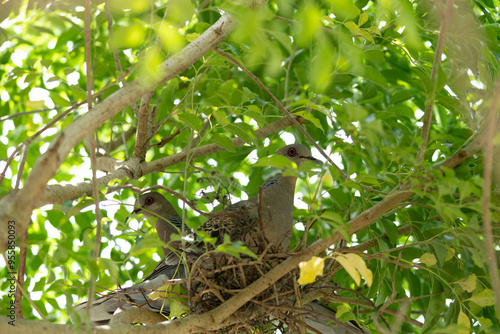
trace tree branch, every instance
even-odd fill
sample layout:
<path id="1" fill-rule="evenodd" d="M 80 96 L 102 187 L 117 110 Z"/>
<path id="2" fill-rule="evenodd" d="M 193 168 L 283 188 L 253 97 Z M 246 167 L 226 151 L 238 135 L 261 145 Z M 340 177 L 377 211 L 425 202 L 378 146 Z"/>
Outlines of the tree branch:
<path id="1" fill-rule="evenodd" d="M 484 170 L 482 196 L 483 227 L 484 233 L 484 241 L 487 254 L 492 290 L 494 291 L 496 302 L 497 315 L 500 319 L 500 286 L 496 253 L 493 238 L 494 233 L 492 229 L 491 212 L 490 212 L 492 188 L 492 178 L 494 147 L 494 138 L 497 131 L 496 131 L 494 122 L 498 113 L 498 107 L 500 92 L 500 73 L 498 73 L 495 91 L 486 122 L 488 123 L 485 132 L 485 136 L 487 140 L 485 151 Z"/>
<path id="2" fill-rule="evenodd" d="M 135 179 L 151 173 L 162 172 L 167 168 L 185 160 L 187 152 L 178 152 L 167 157 L 149 162 L 141 162 L 136 159 L 131 159 L 124 162 L 118 161 L 111 158 L 103 157 L 98 159 L 101 169 L 109 172 L 109 174 L 102 177 L 97 180 L 99 185 L 106 185 L 111 181 L 115 179 L 123 180 L 127 178 Z M 85 194 L 90 196 L 92 189 L 89 182 L 83 182 L 75 185 L 67 185 L 63 186 L 57 185 L 50 185 L 46 187 L 41 197 L 35 201 L 35 207 L 39 207 L 47 204 L 59 204 L 66 200 L 72 200 L 80 197 Z M 283 118 L 255 131 L 257 138 L 260 139 L 285 128 L 293 124 L 287 119 Z M 193 158 L 197 158 L 225 150 L 215 144 L 207 144 L 199 147 L 194 153 Z M 241 146 L 246 143 L 237 137 L 231 139 L 235 147 Z M 299 118 L 299 122 L 304 121 Z"/>
<path id="3" fill-rule="evenodd" d="M 438 72 L 438 68 L 441 62 L 441 58 L 444 50 L 444 46 L 448 27 L 450 21 L 454 0 L 447 0 L 446 11 L 442 17 L 441 29 L 438 40 L 431 73 L 430 80 L 432 84 L 432 90 L 427 98 L 422 130 L 421 131 L 421 137 L 423 141 L 417 153 L 417 163 L 420 164 L 424 159 L 429 137 L 430 127 L 432 120 L 433 109 L 437 87 L 436 76 Z"/>
<path id="4" fill-rule="evenodd" d="M 139 110 L 137 116 L 138 123 L 136 135 L 136 139 L 133 157 L 144 161 L 148 148 L 149 150 L 149 134 L 153 130 L 148 130 L 148 126 L 153 125 L 149 123 L 149 119 L 150 101 L 154 94 L 154 90 L 142 96 Z"/>

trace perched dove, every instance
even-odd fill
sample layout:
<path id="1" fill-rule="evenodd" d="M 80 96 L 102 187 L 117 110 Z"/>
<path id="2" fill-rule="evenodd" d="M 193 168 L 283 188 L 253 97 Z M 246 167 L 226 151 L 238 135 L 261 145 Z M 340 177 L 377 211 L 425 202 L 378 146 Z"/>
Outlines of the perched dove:
<path id="1" fill-rule="evenodd" d="M 157 218 L 155 225 L 159 239 L 168 244 L 170 243 L 172 234 L 180 234 L 182 231 L 182 219 L 169 201 L 161 194 L 154 192 L 149 192 L 139 196 L 134 205 L 134 210 L 132 213 L 136 214 L 141 213 L 147 218 L 152 216 Z M 171 253 L 171 249 L 167 247 L 162 247 L 165 256 Z M 174 247 L 176 245 L 170 245 Z"/>

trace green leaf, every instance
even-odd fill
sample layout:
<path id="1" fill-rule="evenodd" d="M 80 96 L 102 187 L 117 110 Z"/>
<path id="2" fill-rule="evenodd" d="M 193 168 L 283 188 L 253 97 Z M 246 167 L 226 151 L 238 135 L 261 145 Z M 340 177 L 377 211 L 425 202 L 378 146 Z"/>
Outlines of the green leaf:
<path id="1" fill-rule="evenodd" d="M 420 262 L 425 264 L 429 267 L 434 265 L 437 263 L 437 259 L 436 258 L 433 254 L 429 253 L 424 253 L 420 258 Z"/>
<path id="2" fill-rule="evenodd" d="M 366 12 L 362 12 L 359 16 L 358 22 L 358 26 L 361 26 L 368 21 L 368 17 L 369 19 L 367 12 L 365 11 Z"/>
<path id="3" fill-rule="evenodd" d="M 236 152 L 236 151 L 235 147 L 230 138 L 226 136 L 223 134 L 214 134 L 210 139 L 210 141 L 214 142 L 216 144 L 220 147 L 223 148 L 228 151 L 232 152 Z"/>
<path id="4" fill-rule="evenodd" d="M 471 274 L 465 279 L 466 278 L 457 281 L 456 283 L 460 285 L 462 288 L 464 290 L 470 293 L 474 291 L 476 288 L 477 282 L 477 278 L 475 274 Z"/>
<path id="5" fill-rule="evenodd" d="M 250 125 L 243 123 L 234 123 L 232 124 L 228 124 L 224 126 L 224 128 L 238 136 L 240 138 L 247 143 L 251 145 L 256 144 L 257 140 L 256 134 L 255 133 L 253 129 Z"/>
<path id="6" fill-rule="evenodd" d="M 476 304 L 481 307 L 485 307 L 495 305 L 495 297 L 493 291 L 490 289 L 485 289 L 482 291 L 474 295 L 468 299 L 466 299 Z"/>
<path id="7" fill-rule="evenodd" d="M 311 122 L 319 129 L 324 133 L 324 131 L 323 127 L 318 119 L 311 114 L 313 113 L 306 111 L 299 111 L 294 114 L 302 117 L 310 121 Z"/>
<path id="8" fill-rule="evenodd" d="M 201 119 L 197 116 L 189 112 L 183 112 L 178 115 L 179 119 L 186 125 L 194 130 L 198 132 L 200 131 L 202 127 L 202 123 Z"/>
<path id="9" fill-rule="evenodd" d="M 398 228 L 393 221 L 391 221 L 387 219 L 382 219 L 381 222 L 383 226 L 384 230 L 392 244 L 397 244 L 398 236 Z"/>
<path id="10" fill-rule="evenodd" d="M 360 11 L 353 1 L 349 0 L 336 0 L 333 5 L 332 8 L 333 12 L 338 16 L 342 17 L 343 18 L 353 18 L 359 15 Z"/>
<path id="11" fill-rule="evenodd" d="M 218 245 L 215 250 L 216 251 L 225 253 L 240 259 L 240 254 L 244 254 L 252 257 L 256 259 L 258 259 L 257 255 L 254 254 L 248 247 L 244 246 L 242 242 L 239 241 L 234 243 L 228 243 L 226 239 L 226 241 L 224 244 Z"/>
<path id="12" fill-rule="evenodd" d="M 50 97 L 53 101 L 55 105 L 63 107 L 66 107 L 71 105 L 70 101 L 67 100 L 60 95 L 52 92 L 50 92 L 49 95 Z"/>
<path id="13" fill-rule="evenodd" d="M 437 280 L 433 280 L 433 284 L 432 293 L 436 293 L 430 297 L 430 300 L 428 305 L 425 319 L 424 324 L 422 328 L 422 333 L 426 332 L 434 326 L 441 318 L 442 313 L 444 309 L 446 301 L 446 297 L 444 293 L 442 293 L 443 289 L 441 285 Z"/>
<path id="14" fill-rule="evenodd" d="M 200 230 L 196 230 L 195 232 L 197 236 L 197 239 L 206 243 L 208 243 L 214 245 L 216 244 L 217 238 L 209 236 L 211 235 L 206 232 L 207 231 Z"/>
<path id="15" fill-rule="evenodd" d="M 382 74 L 382 73 L 373 67 L 369 66 L 368 66 L 364 68 L 364 73 L 361 74 L 363 77 L 385 88 L 388 88 L 388 84 L 385 78 Z"/>

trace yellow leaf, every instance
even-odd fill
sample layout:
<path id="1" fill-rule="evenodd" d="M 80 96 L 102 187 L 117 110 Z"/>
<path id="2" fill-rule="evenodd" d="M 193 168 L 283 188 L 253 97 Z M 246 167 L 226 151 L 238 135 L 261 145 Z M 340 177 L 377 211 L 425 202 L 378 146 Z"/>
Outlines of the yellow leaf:
<path id="1" fill-rule="evenodd" d="M 459 333 L 462 334 L 467 334 L 470 332 L 469 330 L 471 326 L 469 317 L 462 311 L 460 311 L 457 321 L 457 324 L 466 328 L 467 328 L 467 330 L 463 329 L 459 330 Z"/>
<path id="2" fill-rule="evenodd" d="M 351 312 L 350 308 L 349 308 L 344 304 L 337 306 L 337 313 L 335 315 L 336 318 L 340 318 L 344 313 L 348 313 Z"/>
<path id="3" fill-rule="evenodd" d="M 375 44 L 375 42 L 372 36 L 367 32 L 363 30 L 359 30 L 361 31 L 359 32 L 362 36 L 368 40 L 373 44 Z"/>
<path id="4" fill-rule="evenodd" d="M 165 24 L 160 26 L 158 30 L 158 34 L 162 42 L 162 49 L 171 54 L 175 53 L 181 49 L 185 46 L 185 41 L 183 37 L 177 32 L 177 30 Z"/>
<path id="5" fill-rule="evenodd" d="M 490 289 L 484 289 L 484 290 L 467 299 L 467 300 L 471 301 L 481 307 L 491 306 L 495 304 L 495 297 L 493 291 Z"/>
<path id="6" fill-rule="evenodd" d="M 344 267 L 349 274 L 354 280 L 357 286 L 359 286 L 361 282 L 360 275 L 364 278 L 368 286 L 371 286 L 373 279 L 373 274 L 370 269 L 367 268 L 365 263 L 363 259 L 357 254 L 350 253 L 348 254 L 340 254 L 336 256 L 336 260 Z"/>
<path id="7" fill-rule="evenodd" d="M 463 289 L 468 292 L 473 292 L 476 288 L 477 278 L 475 274 L 471 274 L 473 275 L 470 275 L 465 279 L 458 280 L 456 283 L 460 285 L 462 288 Z"/>
<path id="8" fill-rule="evenodd" d="M 436 258 L 433 254 L 429 253 L 425 253 L 421 256 L 420 261 L 420 262 L 425 264 L 430 267 L 431 266 L 436 264 L 437 263 L 437 259 Z"/>
<path id="9" fill-rule="evenodd" d="M 300 273 L 298 281 L 299 284 L 302 285 L 308 284 L 314 282 L 317 276 L 323 274 L 324 266 L 324 259 L 314 256 L 308 261 L 301 262 L 299 265 Z"/>
<path id="10" fill-rule="evenodd" d="M 368 17 L 369 18 L 367 13 L 365 12 L 364 12 L 359 15 L 358 24 L 358 26 L 361 26 L 368 21 Z"/>
<path id="11" fill-rule="evenodd" d="M 161 287 L 160 287 L 153 292 L 149 296 L 150 299 L 165 298 L 169 297 L 169 295 L 173 285 L 165 285 Z"/>
<path id="12" fill-rule="evenodd" d="M 189 41 L 187 42 L 192 42 L 197 39 L 200 35 L 201 34 L 195 33 L 189 33 L 191 34 L 186 34 L 186 39 Z"/>
<path id="13" fill-rule="evenodd" d="M 23 102 L 26 107 L 30 109 L 39 109 L 43 107 L 45 103 L 43 100 L 37 100 L 35 101 L 25 101 Z"/>

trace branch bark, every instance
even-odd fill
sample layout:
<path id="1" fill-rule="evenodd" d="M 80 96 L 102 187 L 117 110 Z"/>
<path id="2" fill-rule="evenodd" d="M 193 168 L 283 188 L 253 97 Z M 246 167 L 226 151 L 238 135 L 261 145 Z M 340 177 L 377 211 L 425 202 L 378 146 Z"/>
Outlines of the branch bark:
<path id="1" fill-rule="evenodd" d="M 98 159 L 100 169 L 109 172 L 109 174 L 98 179 L 98 185 L 106 185 L 111 181 L 115 179 L 122 180 L 126 178 L 135 179 L 151 173 L 163 172 L 167 168 L 185 160 L 187 152 L 183 151 L 171 155 L 167 157 L 149 162 L 141 161 L 137 159 L 131 159 L 125 162 L 106 157 L 102 157 Z M 59 204 L 66 200 L 72 200 L 80 197 L 87 193 L 90 197 L 92 190 L 90 182 L 83 182 L 75 185 L 67 185 L 63 186 L 57 185 L 50 185 L 46 187 L 41 197 L 35 201 L 35 208 L 48 204 Z M 275 132 L 292 125 L 291 121 L 287 119 L 281 119 L 255 131 L 258 140 Z M 193 159 L 225 150 L 215 144 L 208 144 L 200 147 L 194 152 Z M 231 139 L 235 147 L 242 146 L 245 142 L 237 137 Z M 304 121 L 299 118 L 299 122 Z"/>

